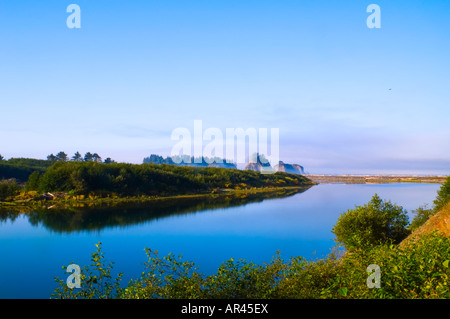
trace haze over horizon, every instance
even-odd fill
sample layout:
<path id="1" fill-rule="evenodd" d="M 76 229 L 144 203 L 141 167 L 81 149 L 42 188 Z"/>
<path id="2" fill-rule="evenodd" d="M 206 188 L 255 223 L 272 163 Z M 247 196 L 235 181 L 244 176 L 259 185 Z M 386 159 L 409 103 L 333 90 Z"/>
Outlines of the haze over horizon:
<path id="1" fill-rule="evenodd" d="M 448 88 L 450 81 L 449 1 L 441 0 L 423 1 L 411 0 L 363 2 L 351 0 L 336 1 L 238 0 L 216 1 L 182 0 L 117 2 L 76 0 L 72 2 L 50 1 L 12 1 L 0 3 L 0 39 L 4 45 L 0 51 L 0 85 L 1 135 L 0 154 L 6 158 L 17 157 L 42 158 L 63 150 L 68 154 L 94 152 L 121 162 L 139 163 L 150 154 L 168 156 L 175 142 L 170 139 L 173 130 L 180 127 L 192 130 L 194 120 L 202 120 L 204 128 L 217 128 L 225 132 L 226 128 L 280 128 L 280 161 L 303 165 L 306 171 L 313 174 L 450 174 L 450 94 Z M 381 7 L 381 29 L 368 29 L 366 8 L 373 2 Z M 68 29 L 66 6 L 77 3 L 81 9 L 81 29 Z"/>

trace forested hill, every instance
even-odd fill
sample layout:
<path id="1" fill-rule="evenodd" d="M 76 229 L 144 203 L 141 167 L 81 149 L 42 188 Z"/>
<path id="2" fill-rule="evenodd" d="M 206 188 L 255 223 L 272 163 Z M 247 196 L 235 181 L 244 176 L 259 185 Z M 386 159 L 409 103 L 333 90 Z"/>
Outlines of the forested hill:
<path id="1" fill-rule="evenodd" d="M 42 173 L 44 173 L 54 162 L 46 160 L 33 159 L 27 158 L 12 158 L 8 160 L 0 160 L 0 180 L 13 178 L 23 182 L 27 181 L 30 175 L 35 171 Z"/>
<path id="2" fill-rule="evenodd" d="M 232 169 L 208 167 L 190 167 L 161 164 L 137 164 L 115 163 L 108 164 L 92 162 L 56 162 L 43 173 L 32 173 L 26 187 L 30 190 L 37 190 L 41 192 L 64 192 L 70 194 L 95 194 L 100 195 L 115 194 L 123 196 L 191 194 L 209 192 L 221 189 L 240 189 L 270 187 L 303 186 L 308 186 L 316 184 L 304 176 L 279 172 L 272 174 L 261 174 L 260 172 Z"/>

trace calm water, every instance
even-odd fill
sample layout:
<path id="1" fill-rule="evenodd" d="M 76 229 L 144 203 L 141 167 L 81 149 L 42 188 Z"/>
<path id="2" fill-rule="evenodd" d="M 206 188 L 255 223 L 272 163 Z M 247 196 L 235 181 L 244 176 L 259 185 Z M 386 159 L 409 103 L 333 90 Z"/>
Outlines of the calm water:
<path id="1" fill-rule="evenodd" d="M 279 249 L 283 258 L 300 255 L 309 259 L 322 257 L 329 253 L 334 244 L 331 229 L 342 212 L 368 202 L 375 193 L 404 207 L 408 212 L 426 203 L 431 204 L 440 185 L 434 184 L 389 184 L 377 185 L 321 184 L 305 191 L 280 198 L 233 198 L 210 201 L 189 200 L 176 202 L 164 202 L 146 207 L 127 207 L 111 209 L 81 209 L 77 211 L 34 212 L 25 214 L 0 213 L 0 298 L 49 298 L 55 287 L 54 277 L 67 278 L 61 267 L 74 262 L 82 267 L 90 263 L 90 255 L 95 249 L 94 243 L 102 242 L 106 259 L 115 262 L 115 270 L 124 272 L 124 284 L 131 278 L 137 278 L 144 268 L 142 264 L 146 261 L 144 247 L 160 250 L 160 257 L 170 252 L 183 255 L 186 260 L 194 261 L 205 274 L 214 273 L 219 265 L 230 258 L 241 258 L 258 263 L 269 261 Z"/>

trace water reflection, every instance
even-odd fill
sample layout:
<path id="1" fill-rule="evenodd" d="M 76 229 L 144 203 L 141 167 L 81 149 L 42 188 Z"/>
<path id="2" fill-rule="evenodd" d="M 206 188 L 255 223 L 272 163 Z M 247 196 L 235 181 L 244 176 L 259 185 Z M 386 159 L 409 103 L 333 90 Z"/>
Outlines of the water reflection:
<path id="1" fill-rule="evenodd" d="M 104 205 L 88 207 L 74 207 L 62 209 L 53 208 L 51 209 L 42 208 L 32 210 L 28 212 L 16 212 L 12 209 L 0 209 L 0 222 L 14 221 L 18 216 L 24 213 L 27 217 L 30 224 L 34 226 L 42 226 L 51 231 L 59 233 L 68 233 L 84 231 L 99 231 L 107 227 L 121 227 L 143 223 L 171 216 L 196 213 L 207 210 L 216 209 L 227 208 L 244 205 L 250 203 L 260 202 L 264 200 L 287 197 L 304 192 L 311 187 L 283 190 L 267 193 L 261 193 L 234 195 L 221 195 L 198 198 L 166 199 L 162 199 L 149 203 L 123 203 L 112 205 Z"/>

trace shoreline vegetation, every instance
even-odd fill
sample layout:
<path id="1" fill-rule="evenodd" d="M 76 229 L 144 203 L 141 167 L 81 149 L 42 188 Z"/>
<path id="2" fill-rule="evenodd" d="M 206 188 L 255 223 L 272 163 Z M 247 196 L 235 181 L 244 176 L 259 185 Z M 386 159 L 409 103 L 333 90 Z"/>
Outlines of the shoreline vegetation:
<path id="1" fill-rule="evenodd" d="M 386 183 L 444 183 L 447 176 L 393 175 L 321 175 L 307 174 L 303 175 L 281 172 L 270 174 L 262 174 L 258 171 L 216 167 L 197 167 L 149 163 L 137 164 L 117 163 L 108 158 L 105 162 L 88 157 L 83 160 L 80 154 L 69 161 L 65 153 L 61 152 L 47 160 L 16 158 L 0 161 L 0 207 L 43 207 L 84 205 L 126 202 L 148 202 L 160 199 L 177 199 L 191 197 L 219 196 L 225 194 L 240 194 L 256 192 L 268 193 L 293 188 L 311 187 L 320 183 L 363 183 L 367 184 Z"/>
<path id="2" fill-rule="evenodd" d="M 307 185 L 305 186 L 269 187 L 260 188 L 238 189 L 219 189 L 212 192 L 191 194 L 156 196 L 129 196 L 121 197 L 114 195 L 102 197 L 94 195 L 85 196 L 81 195 L 70 196 L 66 193 L 49 193 L 40 195 L 35 191 L 21 193 L 8 201 L 0 201 L 0 210 L 6 208 L 28 209 L 41 208 L 54 209 L 91 207 L 108 205 L 131 204 L 143 204 L 161 201 L 173 200 L 196 199 L 211 199 L 225 197 L 229 197 L 244 198 L 253 195 L 265 195 L 269 198 L 297 193 L 305 191 L 313 185 Z"/>
<path id="3" fill-rule="evenodd" d="M 172 199 L 228 195 L 233 194 L 237 196 L 254 193 L 269 193 L 311 187 L 317 183 L 301 175 L 279 172 L 271 174 L 263 174 L 257 171 L 210 167 L 191 167 L 162 164 L 129 164 L 125 163 L 71 162 L 58 161 L 43 171 L 36 170 L 29 174 L 27 182 L 18 183 L 16 179 L 4 180 L 0 182 L 0 207 L 23 206 L 66 206 L 97 203 L 138 202 L 147 202 L 162 199 Z"/>

